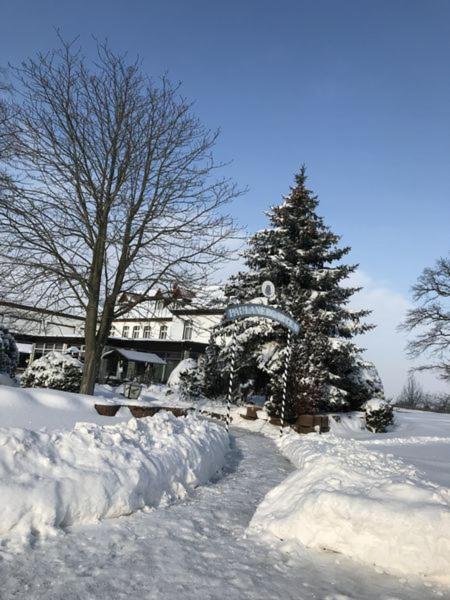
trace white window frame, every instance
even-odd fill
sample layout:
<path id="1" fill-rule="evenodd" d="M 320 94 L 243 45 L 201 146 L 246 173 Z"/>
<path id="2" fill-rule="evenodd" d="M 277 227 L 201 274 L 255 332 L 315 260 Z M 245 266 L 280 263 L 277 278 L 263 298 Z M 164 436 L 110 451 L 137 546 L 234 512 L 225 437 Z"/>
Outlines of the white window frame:
<path id="1" fill-rule="evenodd" d="M 188 341 L 192 340 L 193 332 L 193 322 L 192 320 L 188 320 L 184 322 L 182 339 Z"/>

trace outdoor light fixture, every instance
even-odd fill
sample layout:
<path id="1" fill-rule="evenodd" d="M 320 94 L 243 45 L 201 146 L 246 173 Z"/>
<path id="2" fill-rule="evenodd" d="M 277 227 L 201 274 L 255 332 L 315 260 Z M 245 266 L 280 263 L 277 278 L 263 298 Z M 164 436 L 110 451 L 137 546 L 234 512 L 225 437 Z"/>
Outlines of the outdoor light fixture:
<path id="1" fill-rule="evenodd" d="M 138 399 L 141 393 L 142 389 L 143 386 L 141 384 L 134 382 L 129 382 L 124 384 L 124 390 L 123 395 L 124 393 L 125 398 L 134 400 Z"/>

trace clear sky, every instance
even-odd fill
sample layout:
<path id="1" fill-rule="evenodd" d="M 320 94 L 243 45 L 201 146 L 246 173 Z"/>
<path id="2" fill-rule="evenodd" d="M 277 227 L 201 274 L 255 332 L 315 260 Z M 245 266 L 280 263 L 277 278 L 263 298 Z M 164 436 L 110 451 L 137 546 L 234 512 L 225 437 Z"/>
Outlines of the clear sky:
<path id="1" fill-rule="evenodd" d="M 403 340 L 393 331 L 408 305 L 409 288 L 423 269 L 450 250 L 450 0 L 185 0 L 78 0 L 0 0 L 0 63 L 16 62 L 39 49 L 44 50 L 56 44 L 54 28 L 59 28 L 66 39 L 79 35 L 88 55 L 92 48 L 91 35 L 108 39 L 113 47 L 141 57 L 146 71 L 155 77 L 166 71 L 173 80 L 182 81 L 184 94 L 196 101 L 196 112 L 206 125 L 223 129 L 216 153 L 221 159 L 234 161 L 226 170 L 242 186 L 249 186 L 249 193 L 232 207 L 236 217 L 251 232 L 266 225 L 263 211 L 287 193 L 294 173 L 302 162 L 308 166 L 311 187 L 320 195 L 320 211 L 330 226 L 353 248 L 352 259 L 360 264 L 359 280 L 367 286 L 361 301 L 371 302 L 379 332 L 367 336 L 368 355 L 379 362 L 389 393 L 395 393 L 403 382 L 406 366 L 402 351 Z"/>

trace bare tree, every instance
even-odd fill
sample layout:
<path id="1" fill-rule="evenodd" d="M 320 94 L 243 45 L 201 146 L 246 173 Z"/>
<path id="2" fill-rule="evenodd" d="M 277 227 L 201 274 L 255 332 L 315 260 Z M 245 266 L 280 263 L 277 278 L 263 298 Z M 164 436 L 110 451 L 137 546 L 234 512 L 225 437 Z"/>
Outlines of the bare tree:
<path id="1" fill-rule="evenodd" d="M 408 350 L 411 357 L 417 357 L 425 354 L 431 356 L 432 363 L 421 366 L 416 370 L 434 369 L 438 371 L 443 379 L 450 380 L 450 258 L 440 258 L 433 268 L 426 268 L 413 287 L 413 297 L 418 306 L 409 311 L 402 328 L 415 333 L 416 337 L 408 343 Z"/>
<path id="2" fill-rule="evenodd" d="M 1 168 L 2 162 L 10 158 L 13 154 L 15 145 L 14 115 L 9 96 L 11 87 L 7 85 L 5 73 L 0 68 L 0 194 L 4 191 L 9 179 L 5 170 Z"/>
<path id="3" fill-rule="evenodd" d="M 0 275 L 4 293 L 9 297 L 20 297 L 60 309 L 70 307 L 85 315 L 85 365 L 81 389 L 85 393 L 93 393 L 102 352 L 110 331 L 112 321 L 143 301 L 154 287 L 171 287 L 175 281 L 189 288 L 205 280 L 206 275 L 228 256 L 226 241 L 234 232 L 234 224 L 222 207 L 240 193 L 229 180 L 212 178 L 218 166 L 211 155 L 218 134 L 204 128 L 193 114 L 191 106 L 164 76 L 157 85 L 142 74 L 139 63 L 129 64 L 124 56 L 115 54 L 106 44 L 98 44 L 98 55 L 94 65 L 90 65 L 74 45 L 63 42 L 57 50 L 27 60 L 14 70 L 17 79 L 19 136 L 18 157 L 8 165 L 17 179 L 6 197 L 0 198 Z M 132 298 L 128 303 L 118 303 L 118 297 Z"/>
<path id="4" fill-rule="evenodd" d="M 396 400 L 396 405 L 411 408 L 421 408 L 426 402 L 428 397 L 420 384 L 416 379 L 413 373 L 409 373 L 407 381 Z"/>

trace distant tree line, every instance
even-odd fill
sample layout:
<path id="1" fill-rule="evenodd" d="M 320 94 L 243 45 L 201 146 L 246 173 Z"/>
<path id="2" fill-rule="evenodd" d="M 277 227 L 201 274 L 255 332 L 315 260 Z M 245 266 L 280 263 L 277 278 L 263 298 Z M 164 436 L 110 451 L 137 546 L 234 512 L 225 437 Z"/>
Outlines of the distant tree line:
<path id="1" fill-rule="evenodd" d="M 446 413 L 450 413 L 450 394 L 446 393 L 433 393 L 425 392 L 421 384 L 418 382 L 413 373 L 408 376 L 408 379 L 401 392 L 394 401 L 397 407 Z"/>

